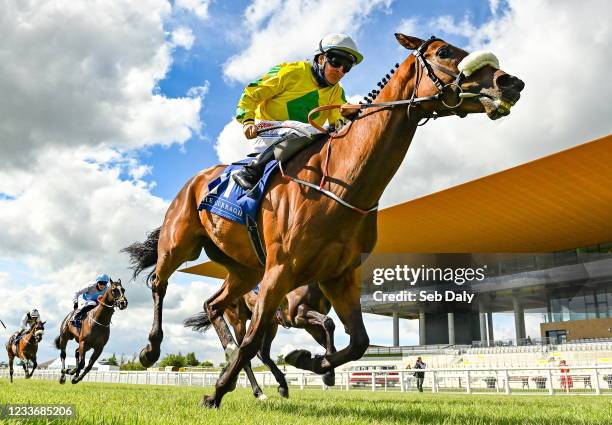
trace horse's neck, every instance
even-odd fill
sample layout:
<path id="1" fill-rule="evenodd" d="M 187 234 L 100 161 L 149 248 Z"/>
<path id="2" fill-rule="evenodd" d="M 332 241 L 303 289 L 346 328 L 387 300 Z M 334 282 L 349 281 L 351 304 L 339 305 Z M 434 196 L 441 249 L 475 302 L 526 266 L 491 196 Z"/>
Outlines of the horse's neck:
<path id="1" fill-rule="evenodd" d="M 110 323 L 111 318 L 114 312 L 114 308 L 107 307 L 102 304 L 111 305 L 113 304 L 108 300 L 106 294 L 96 308 L 92 310 L 91 314 L 94 319 L 98 322 L 103 324 L 107 324 L 106 322 Z"/>
<path id="2" fill-rule="evenodd" d="M 330 175 L 342 180 L 346 185 L 340 189 L 342 196 L 348 201 L 361 208 L 368 208 L 377 203 L 386 187 L 401 164 L 416 130 L 418 122 L 418 115 L 415 110 L 410 119 L 407 115 L 405 105 L 389 110 L 374 112 L 376 108 L 363 110 L 364 117 L 354 122 L 346 135 L 333 142 L 330 166 Z M 391 79 L 376 98 L 375 102 L 386 102 L 406 99 L 410 97 L 415 83 L 414 56 L 410 56 L 397 70 Z"/>

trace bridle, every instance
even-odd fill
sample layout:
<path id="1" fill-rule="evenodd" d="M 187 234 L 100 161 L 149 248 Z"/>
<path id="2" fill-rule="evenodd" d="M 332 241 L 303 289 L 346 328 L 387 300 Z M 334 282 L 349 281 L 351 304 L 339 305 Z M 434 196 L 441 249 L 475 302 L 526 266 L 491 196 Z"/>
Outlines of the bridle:
<path id="1" fill-rule="evenodd" d="M 455 72 L 434 62 L 428 61 L 425 55 L 425 53 L 430 44 L 436 41 L 445 41 L 434 36 L 424 42 L 412 52 L 415 57 L 415 82 L 410 99 L 387 102 L 374 102 L 361 105 L 361 109 L 371 108 L 376 107 L 380 108 L 376 112 L 404 105 L 408 105 L 407 114 L 409 117 L 411 108 L 419 105 L 425 102 L 440 101 L 445 108 L 453 114 L 463 118 L 468 114 L 456 111 L 465 98 L 487 97 L 492 98 L 491 96 L 481 93 L 465 93 L 461 87 L 462 80 L 466 77 L 463 71 Z M 418 86 L 422 77 L 423 73 L 431 80 L 438 90 L 438 92 L 429 96 L 417 97 Z M 431 119 L 435 119 L 448 115 L 443 115 L 438 112 L 434 111 L 423 116 L 425 120 L 417 125 L 421 126 Z M 434 69 L 454 78 L 453 82 L 445 83 L 436 75 Z M 455 101 L 449 104 L 446 97 L 450 90 L 454 96 Z"/>

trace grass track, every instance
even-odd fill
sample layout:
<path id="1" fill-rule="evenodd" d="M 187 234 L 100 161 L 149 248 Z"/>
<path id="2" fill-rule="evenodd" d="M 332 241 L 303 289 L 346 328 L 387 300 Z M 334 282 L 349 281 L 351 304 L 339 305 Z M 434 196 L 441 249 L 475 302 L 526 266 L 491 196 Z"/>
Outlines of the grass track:
<path id="1" fill-rule="evenodd" d="M 201 409 L 198 405 L 201 395 L 213 391 L 209 388 L 81 383 L 75 386 L 68 383 L 62 387 L 58 382 L 18 379 L 11 386 L 5 378 L 0 383 L 0 403 L 68 403 L 75 404 L 78 415 L 77 420 L 10 420 L 3 423 L 54 424 L 212 424 L 298 424 L 302 425 L 319 424 L 454 424 L 587 424 L 591 425 L 612 424 L 612 398 L 608 396 L 479 396 L 402 393 L 328 391 L 291 389 L 291 400 L 282 400 L 271 387 L 265 388 L 270 400 L 261 402 L 254 399 L 249 390 L 239 389 L 227 395 L 220 410 Z"/>

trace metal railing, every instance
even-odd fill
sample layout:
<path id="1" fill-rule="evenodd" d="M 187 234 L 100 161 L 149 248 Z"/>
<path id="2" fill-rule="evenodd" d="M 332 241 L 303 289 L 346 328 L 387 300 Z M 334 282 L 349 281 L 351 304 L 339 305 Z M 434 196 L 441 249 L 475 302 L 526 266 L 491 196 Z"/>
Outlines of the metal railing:
<path id="1" fill-rule="evenodd" d="M 551 367 L 514 368 L 431 369 L 424 369 L 423 391 L 436 393 L 495 394 L 573 394 L 612 395 L 612 365 L 608 366 L 582 366 L 563 369 Z M 319 375 L 298 371 L 285 373 L 289 386 L 296 388 L 316 388 L 328 390 L 359 390 L 380 391 L 417 392 L 417 380 L 412 370 L 392 370 L 388 371 L 336 371 L 336 386 L 326 388 Z M 92 371 L 85 377 L 84 382 L 128 384 L 213 387 L 218 377 L 218 373 L 196 372 L 107 371 Z M 278 385 L 271 372 L 255 372 L 256 378 L 262 388 Z M 32 380 L 59 380 L 60 370 L 36 370 Z M 249 386 L 246 375 L 241 374 L 238 383 L 245 388 Z M 9 375 L 8 369 L 0 369 L 0 379 L 7 379 Z M 15 370 L 14 378 L 21 380 L 24 376 L 24 372 Z"/>

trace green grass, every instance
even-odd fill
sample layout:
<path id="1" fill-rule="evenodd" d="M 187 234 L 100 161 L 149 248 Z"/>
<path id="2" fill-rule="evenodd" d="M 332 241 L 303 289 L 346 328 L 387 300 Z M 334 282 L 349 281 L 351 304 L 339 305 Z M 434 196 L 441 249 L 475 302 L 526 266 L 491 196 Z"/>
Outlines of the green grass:
<path id="1" fill-rule="evenodd" d="M 210 388 L 81 383 L 75 386 L 68 383 L 63 386 L 52 381 L 17 379 L 12 385 L 5 379 L 0 379 L 0 403 L 54 403 L 75 404 L 78 416 L 77 420 L 32 420 L 18 422 L 32 424 L 182 424 L 298 424 L 302 425 L 321 424 L 469 424 L 612 424 L 612 399 L 608 396 L 511 396 L 495 395 L 489 396 L 418 393 L 402 393 L 355 391 L 332 391 L 291 389 L 291 399 L 281 399 L 272 387 L 265 390 L 270 399 L 264 402 L 256 401 L 248 389 L 239 389 L 227 395 L 219 410 L 209 410 L 198 407 L 202 394 L 212 392 Z"/>

